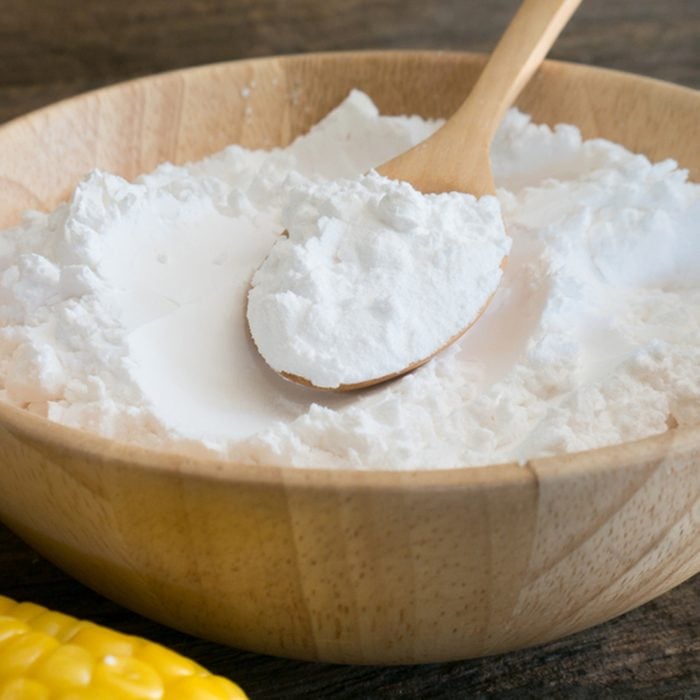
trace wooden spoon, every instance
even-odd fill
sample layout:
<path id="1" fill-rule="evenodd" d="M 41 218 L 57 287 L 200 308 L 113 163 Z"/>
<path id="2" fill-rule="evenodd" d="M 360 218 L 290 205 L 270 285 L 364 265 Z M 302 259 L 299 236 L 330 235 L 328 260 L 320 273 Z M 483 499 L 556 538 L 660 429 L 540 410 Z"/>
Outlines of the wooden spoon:
<path id="1" fill-rule="evenodd" d="M 519 95 L 582 0 L 524 0 L 493 52 L 471 92 L 451 118 L 429 138 L 377 168 L 380 174 L 391 179 L 405 181 L 424 194 L 456 191 L 468 193 L 478 197 L 495 194 L 495 186 L 490 163 L 490 144 L 505 112 Z M 491 297 L 474 317 L 457 333 L 431 354 L 394 373 L 351 384 L 343 384 L 331 390 L 346 391 L 368 387 L 396 378 L 422 365 L 461 337 L 478 319 L 490 301 Z M 286 372 L 279 372 L 285 379 L 320 390 L 306 378 Z M 500 267 L 507 263 L 505 256 Z"/>
<path id="2" fill-rule="evenodd" d="M 391 179 L 407 181 L 423 194 L 456 191 L 470 193 L 477 197 L 488 194 L 496 194 L 489 154 L 492 139 L 506 111 L 510 107 L 536 70 L 582 0 L 524 0 L 496 47 L 469 95 L 448 121 L 429 138 L 379 167 L 377 172 Z"/>

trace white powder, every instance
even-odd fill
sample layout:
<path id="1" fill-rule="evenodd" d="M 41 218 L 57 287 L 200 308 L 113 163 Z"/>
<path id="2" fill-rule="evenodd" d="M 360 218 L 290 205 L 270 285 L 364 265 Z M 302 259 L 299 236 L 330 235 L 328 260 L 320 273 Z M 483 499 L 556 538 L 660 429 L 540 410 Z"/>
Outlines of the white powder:
<path id="1" fill-rule="evenodd" d="M 603 139 L 583 142 L 574 126 L 538 127 L 517 111 L 508 113 L 492 149 L 498 196 L 513 246 L 505 276 L 484 316 L 456 345 L 409 376 L 358 395 L 333 395 L 298 387 L 278 377 L 262 361 L 247 334 L 244 310 L 249 280 L 283 230 L 295 228 L 288 216 L 305 192 L 311 200 L 328 179 L 356 178 L 429 135 L 438 125 L 413 118 L 380 117 L 366 96 L 355 93 L 312 131 L 285 150 L 251 152 L 234 146 L 202 162 L 183 167 L 165 165 L 131 184 L 112 174 L 93 173 L 80 184 L 71 202 L 48 215 L 30 212 L 21 226 L 0 236 L 0 377 L 3 399 L 65 424 L 167 450 L 224 455 L 238 461 L 310 466 L 405 469 L 487 464 L 614 444 L 665 431 L 669 421 L 692 426 L 700 421 L 700 192 L 671 161 L 655 164 Z"/>
<path id="2" fill-rule="evenodd" d="M 280 236 L 253 279 L 247 314 L 252 336 L 263 357 L 273 369 L 310 380 L 314 386 L 332 388 L 394 375 L 432 355 L 473 322 L 496 290 L 502 274 L 500 265 L 511 246 L 505 233 L 497 198 L 490 195 L 477 200 L 472 196 L 455 192 L 436 195 L 422 195 L 408 184 L 389 180 L 373 172 L 359 179 L 326 181 L 310 185 L 306 177 L 290 189 L 290 202 L 287 208 L 288 236 Z"/>

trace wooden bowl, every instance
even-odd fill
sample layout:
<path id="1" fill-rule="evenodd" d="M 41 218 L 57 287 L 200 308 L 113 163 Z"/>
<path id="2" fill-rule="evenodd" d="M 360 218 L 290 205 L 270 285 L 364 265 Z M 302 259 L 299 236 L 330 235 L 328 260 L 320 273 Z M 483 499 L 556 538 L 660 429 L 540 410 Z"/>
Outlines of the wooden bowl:
<path id="1" fill-rule="evenodd" d="M 516 465 L 417 472 L 300 470 L 241 466 L 223 461 L 176 457 L 74 431 L 7 405 L 0 405 L 0 513 L 5 523 L 47 558 L 103 594 L 151 618 L 201 636 L 259 652 L 312 660 L 376 664 L 428 662 L 497 653 L 558 638 L 611 618 L 670 589 L 700 570 L 700 428 L 677 430 L 629 444 Z M 201 158 L 232 142 L 265 147 L 285 143 L 315 122 L 356 86 L 366 90 L 384 112 L 448 116 L 478 74 L 482 56 L 421 51 L 311 55 L 243 61 L 179 71 L 126 83 L 71 99 L 16 120 L 0 129 L 0 226 L 15 224 L 26 207 L 49 209 L 66 198 L 81 176 L 96 166 L 131 178 L 167 159 L 178 162 Z M 518 103 L 538 121 L 576 123 L 587 137 L 608 137 L 657 159 L 672 157 L 700 176 L 700 93 L 645 78 L 549 61 L 538 73 Z M 240 91 L 254 80 L 257 85 L 246 100 Z"/>

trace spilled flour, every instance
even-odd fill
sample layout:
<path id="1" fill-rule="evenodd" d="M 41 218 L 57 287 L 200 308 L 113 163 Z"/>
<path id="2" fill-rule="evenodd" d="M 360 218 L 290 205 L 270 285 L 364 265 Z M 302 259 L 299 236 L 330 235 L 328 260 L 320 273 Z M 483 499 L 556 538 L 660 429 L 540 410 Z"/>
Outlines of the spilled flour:
<path id="1" fill-rule="evenodd" d="M 700 191 L 671 160 L 655 164 L 603 139 L 583 142 L 575 126 L 543 127 L 511 109 L 493 143 L 493 165 L 505 227 L 513 242 L 505 275 L 485 315 L 457 344 L 409 376 L 361 394 L 339 395 L 317 392 L 285 382 L 264 364 L 247 334 L 244 303 L 252 276 L 283 229 L 295 224 L 295 205 L 329 179 L 355 178 L 428 136 L 438 125 L 415 117 L 381 117 L 367 96 L 356 91 L 316 127 L 287 148 L 267 152 L 231 147 L 201 162 L 179 167 L 167 164 L 131 183 L 109 173 L 93 172 L 80 183 L 71 201 L 50 214 L 29 212 L 21 225 L 0 235 L 0 376 L 2 399 L 58 422 L 122 440 L 189 454 L 213 453 L 239 461 L 306 466 L 405 469 L 479 465 L 575 451 L 636 439 L 665 431 L 668 423 L 700 424 Z"/>

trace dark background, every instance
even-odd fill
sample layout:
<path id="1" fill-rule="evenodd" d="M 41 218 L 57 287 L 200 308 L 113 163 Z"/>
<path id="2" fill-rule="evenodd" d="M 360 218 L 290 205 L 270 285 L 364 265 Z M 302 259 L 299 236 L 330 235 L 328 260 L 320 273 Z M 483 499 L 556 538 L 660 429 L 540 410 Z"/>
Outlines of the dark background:
<path id="1" fill-rule="evenodd" d="M 375 48 L 426 48 L 489 51 L 517 5 L 514 0 L 179 0 L 0 0 L 0 122 L 81 91 L 137 76 L 197 64 L 254 56 L 305 51 Z M 238 681 L 253 698 L 449 698 L 453 697 L 700 698 L 700 576 L 639 609 L 606 624 L 543 647 L 487 659 L 416 667 L 377 668 L 336 666 L 286 661 L 252 654 L 201 641 L 151 623 L 89 591 L 40 558 L 0 525 L 0 593 L 50 606 L 168 644 L 217 672 Z M 556 58 L 630 71 L 700 88 L 700 0 L 586 0 L 550 54 Z"/>
<path id="2" fill-rule="evenodd" d="M 0 121 L 68 95 L 132 77 L 197 64 L 254 56 L 311 51 L 401 47 L 489 51 L 519 3 L 513 0 L 0 0 Z M 556 58 L 631 71 L 700 88 L 700 2 L 696 0 L 585 0 L 550 54 Z"/>

